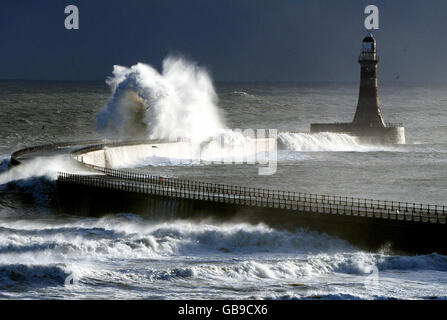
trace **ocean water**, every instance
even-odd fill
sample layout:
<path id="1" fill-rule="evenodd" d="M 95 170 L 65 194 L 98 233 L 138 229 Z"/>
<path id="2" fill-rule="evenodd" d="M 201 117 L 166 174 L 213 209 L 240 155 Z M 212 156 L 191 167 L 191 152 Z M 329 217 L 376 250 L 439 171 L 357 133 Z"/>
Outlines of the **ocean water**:
<path id="1" fill-rule="evenodd" d="M 285 230 L 239 221 L 216 222 L 211 219 L 200 221 L 172 217 L 154 219 L 128 212 L 92 217 L 56 213 L 51 205 L 56 171 L 77 171 L 65 156 L 40 156 L 11 171 L 6 170 L 10 152 L 22 147 L 58 141 L 79 140 L 104 137 L 95 119 L 102 108 L 110 102 L 110 90 L 103 82 L 50 82 L 0 81 L 0 298 L 20 298 L 43 299 L 53 298 L 206 299 L 210 298 L 313 299 L 445 299 L 447 295 L 447 257 L 436 253 L 420 256 L 397 254 L 386 247 L 377 252 L 366 252 L 343 240 L 305 229 Z M 379 89 L 385 121 L 405 123 L 407 144 L 400 146 L 361 145 L 355 138 L 340 134 L 308 135 L 310 122 L 350 122 L 355 111 L 358 89 L 357 83 L 216 83 L 215 88 L 219 118 L 228 128 L 277 129 L 282 147 L 278 152 L 278 171 L 272 176 L 258 176 L 257 165 L 208 164 L 171 166 L 167 159 L 152 159 L 128 169 L 200 180 L 326 194 L 438 204 L 446 204 L 447 176 L 447 85 L 384 83 Z M 64 284 L 72 278 L 74 284 Z"/>

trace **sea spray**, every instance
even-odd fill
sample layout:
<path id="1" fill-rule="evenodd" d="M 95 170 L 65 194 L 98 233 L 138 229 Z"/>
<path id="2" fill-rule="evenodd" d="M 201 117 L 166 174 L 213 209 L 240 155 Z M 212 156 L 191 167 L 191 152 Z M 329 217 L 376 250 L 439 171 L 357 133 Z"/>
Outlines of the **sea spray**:
<path id="1" fill-rule="evenodd" d="M 379 151 L 394 151 L 396 148 L 379 145 L 366 144 L 359 142 L 358 138 L 344 133 L 331 133 L 327 132 L 319 133 L 307 133 L 283 132 L 278 134 L 278 142 L 280 147 L 287 150 L 306 152 L 331 151 L 351 152 L 352 151 L 364 152 Z"/>
<path id="2" fill-rule="evenodd" d="M 145 297 L 149 290 L 164 290 L 187 282 L 195 289 L 205 282 L 221 295 L 220 290 L 226 290 L 231 298 L 236 293 L 246 297 L 256 294 L 277 298 L 283 295 L 308 297 L 314 295 L 330 298 L 351 297 L 396 297 L 396 279 L 405 279 L 408 297 L 428 296 L 432 290 L 443 290 L 442 284 L 434 289 L 424 281 L 417 282 L 408 277 L 407 271 L 416 269 L 419 274 L 429 275 L 445 271 L 447 264 L 446 257 L 435 254 L 418 256 L 391 256 L 383 254 L 362 252 L 342 240 L 307 230 L 298 230 L 294 233 L 270 228 L 261 224 L 255 225 L 243 223 L 212 224 L 208 222 L 195 223 L 181 220 L 164 223 L 158 223 L 130 214 L 99 218 L 60 220 L 49 223 L 45 220 L 5 220 L 0 222 L 0 290 L 11 293 L 11 288 L 19 286 L 28 294 L 29 288 L 62 287 L 69 274 L 75 273 L 80 284 L 77 295 L 88 295 L 101 283 L 107 283 L 108 292 L 95 293 L 113 298 L 118 293 Z M 372 267 L 380 272 L 380 290 L 370 288 L 366 291 L 363 283 L 370 273 Z M 130 291 L 116 290 L 124 284 L 132 286 Z M 178 297 L 184 293 L 172 293 L 168 291 L 169 296 Z M 143 261 L 144 266 L 134 267 L 136 261 Z"/>
<path id="3" fill-rule="evenodd" d="M 225 127 L 221 119 L 217 105 L 217 97 L 211 80 L 206 71 L 195 64 L 179 57 L 167 57 L 163 62 L 161 73 L 149 65 L 139 63 L 129 68 L 121 66 L 114 66 L 113 76 L 107 79 L 107 84 L 112 88 L 112 95 L 107 104 L 97 116 L 97 130 L 115 138 L 143 138 L 175 140 L 181 138 L 202 141 L 220 134 Z"/>
<path id="4" fill-rule="evenodd" d="M 21 165 L 0 173 L 0 188 L 4 185 L 13 181 L 24 180 L 35 177 L 44 177 L 54 181 L 57 177 L 57 172 L 63 171 L 64 172 L 88 174 L 91 172 L 80 166 L 72 162 L 68 155 L 57 155 L 59 156 L 43 157 L 37 157 L 33 159 L 25 161 Z"/>

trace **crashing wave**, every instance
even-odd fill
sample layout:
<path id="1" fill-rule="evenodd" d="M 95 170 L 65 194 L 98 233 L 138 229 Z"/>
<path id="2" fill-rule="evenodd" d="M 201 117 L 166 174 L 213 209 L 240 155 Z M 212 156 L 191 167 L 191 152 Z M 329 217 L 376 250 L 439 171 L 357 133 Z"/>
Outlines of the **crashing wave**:
<path id="1" fill-rule="evenodd" d="M 139 63 L 129 68 L 121 66 L 114 66 L 113 75 L 106 81 L 112 90 L 112 95 L 107 104 L 97 116 L 97 127 L 100 131 L 117 138 L 139 137 L 155 139 L 166 139 L 175 140 L 179 138 L 188 138 L 194 140 L 202 141 L 220 134 L 225 127 L 221 120 L 217 106 L 217 97 L 211 80 L 205 70 L 192 63 L 180 58 L 169 57 L 164 60 L 161 74 L 149 65 Z"/>
<path id="2" fill-rule="evenodd" d="M 357 137 L 342 133 L 331 133 L 327 132 L 319 133 L 303 133 L 283 132 L 278 134 L 278 144 L 283 148 L 289 150 L 305 152 L 332 151 L 352 152 L 353 151 L 366 152 L 377 151 L 390 150 L 392 148 L 378 145 L 371 145 L 360 143 Z"/>

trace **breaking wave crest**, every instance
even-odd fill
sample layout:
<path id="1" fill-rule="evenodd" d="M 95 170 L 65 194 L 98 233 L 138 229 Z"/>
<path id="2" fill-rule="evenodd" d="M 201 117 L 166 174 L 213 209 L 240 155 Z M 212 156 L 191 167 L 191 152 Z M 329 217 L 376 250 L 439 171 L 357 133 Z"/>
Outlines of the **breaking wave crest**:
<path id="1" fill-rule="evenodd" d="M 17 286 L 26 287 L 30 289 L 42 287 L 57 286 L 64 285 L 64 282 L 69 273 L 64 266 L 60 264 L 50 265 L 36 265 L 14 264 L 5 265 L 3 263 L 0 267 L 0 289 L 4 290 L 11 289 Z"/>
<path id="2" fill-rule="evenodd" d="M 331 133 L 327 132 L 319 133 L 301 133 L 283 132 L 278 134 L 278 141 L 279 145 L 288 150 L 307 152 L 330 151 L 342 151 L 346 152 L 355 151 L 366 152 L 386 150 L 391 150 L 391 147 L 376 145 L 372 145 L 360 143 L 356 137 L 341 133 Z"/>
<path id="3" fill-rule="evenodd" d="M 392 256 L 382 253 L 366 253 L 339 239 L 305 230 L 298 230 L 294 233 L 270 228 L 262 224 L 256 225 L 241 223 L 215 225 L 207 222 L 195 223 L 181 220 L 170 223 L 156 223 L 131 214 L 124 214 L 96 219 L 76 219 L 48 222 L 44 220 L 25 220 L 3 221 L 0 225 L 0 288 L 7 291 L 15 286 L 36 287 L 62 286 L 70 273 L 75 273 L 87 292 L 89 284 L 95 285 L 99 283 L 112 287 L 116 284 L 124 283 L 140 288 L 143 293 L 148 286 L 158 287 L 161 282 L 183 283 L 199 283 L 203 281 L 215 287 L 224 286 L 230 290 L 246 290 L 251 286 L 256 287 L 259 281 L 265 286 L 299 286 L 309 288 L 300 281 L 316 281 L 325 277 L 349 275 L 361 284 L 375 267 L 381 272 L 410 270 L 447 271 L 447 257 L 436 254 L 417 256 Z M 143 270 L 130 268 L 132 261 L 150 261 Z M 117 271 L 106 266 L 120 264 Z M 268 292 L 260 292 L 261 296 L 270 297 Z M 358 296 L 355 292 L 337 293 Z"/>
<path id="4" fill-rule="evenodd" d="M 22 195 L 30 196 L 38 209 L 43 209 L 48 207 L 55 198 L 56 192 L 56 183 L 57 173 L 61 171 L 66 172 L 86 174 L 91 174 L 93 173 L 70 160 L 68 154 L 48 157 L 38 157 L 25 161 L 18 166 L 8 169 L 8 162 L 5 163 L 6 170 L 0 173 L 0 192 L 8 191 Z"/>
<path id="5" fill-rule="evenodd" d="M 0 173 L 0 186 L 15 181 L 19 181 L 37 177 L 44 177 L 50 180 L 55 180 L 59 171 L 87 174 L 89 172 L 80 166 L 74 163 L 71 160 L 68 155 L 57 155 L 59 156 L 43 157 L 38 157 L 25 161 L 20 165 Z"/>
<path id="6" fill-rule="evenodd" d="M 169 223 L 155 223 L 133 215 L 105 217 L 100 219 L 84 220 L 62 224 L 49 224 L 44 221 L 20 220 L 0 223 L 0 263 L 10 262 L 18 263 L 30 253 L 35 260 L 41 254 L 54 262 L 65 257 L 77 257 L 140 258 L 159 258 L 172 256 L 205 255 L 240 255 L 257 253 L 294 255 L 303 254 L 309 257 L 309 261 L 318 262 L 330 267 L 331 271 L 351 273 L 362 273 L 365 269 L 361 264 L 377 263 L 380 269 L 430 269 L 447 271 L 447 257 L 436 254 L 420 256 L 390 256 L 380 253 L 374 254 L 362 253 L 345 241 L 312 231 L 302 230 L 295 232 L 273 229 L 262 224 L 254 225 L 243 223 L 214 225 L 209 223 L 196 223 L 185 221 L 176 221 Z"/>
<path id="7" fill-rule="evenodd" d="M 347 242 L 314 232 L 306 231 L 301 231 L 294 233 L 272 229 L 262 225 L 237 224 L 217 225 L 180 221 L 169 223 L 128 222 L 126 218 L 113 219 L 103 218 L 92 224 L 84 222 L 79 224 L 58 226 L 54 227 L 27 222 L 4 225 L 0 225 L 0 252 L 3 256 L 0 260 L 6 255 L 11 259 L 15 256 L 31 253 L 35 256 L 40 254 L 60 258 L 66 255 L 80 257 L 87 257 L 112 256 L 116 258 L 157 258 L 193 254 L 197 255 L 222 254 L 250 254 L 255 252 L 266 253 L 284 253 L 332 251 L 341 248 L 353 250 Z"/>

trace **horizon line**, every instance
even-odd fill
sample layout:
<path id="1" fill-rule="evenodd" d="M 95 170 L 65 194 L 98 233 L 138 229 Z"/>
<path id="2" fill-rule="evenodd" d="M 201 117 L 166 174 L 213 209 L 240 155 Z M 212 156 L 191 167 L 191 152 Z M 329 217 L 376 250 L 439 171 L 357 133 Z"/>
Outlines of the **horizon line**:
<path id="1" fill-rule="evenodd" d="M 212 80 L 213 83 L 271 83 L 275 84 L 309 83 L 358 83 L 358 80 Z M 102 82 L 106 84 L 106 79 L 75 79 L 77 80 L 69 79 L 40 79 L 18 78 L 0 78 L 0 82 L 12 82 L 16 81 L 19 82 Z M 413 81 L 408 81 L 391 79 L 389 80 L 382 80 L 378 83 L 387 83 L 418 84 L 447 84 L 447 80 L 443 81 L 436 80 L 430 81 L 425 80 Z"/>

